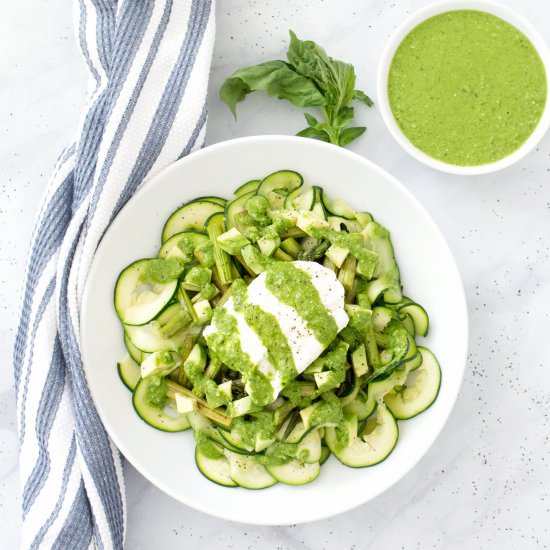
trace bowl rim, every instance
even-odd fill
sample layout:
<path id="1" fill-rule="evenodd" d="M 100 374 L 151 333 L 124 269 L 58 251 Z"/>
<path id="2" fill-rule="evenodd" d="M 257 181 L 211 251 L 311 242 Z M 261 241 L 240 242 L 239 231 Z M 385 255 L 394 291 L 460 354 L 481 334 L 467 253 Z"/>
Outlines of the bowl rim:
<path id="1" fill-rule="evenodd" d="M 377 84 L 378 105 L 384 121 L 391 135 L 406 152 L 419 161 L 434 169 L 456 175 L 479 175 L 491 173 L 504 169 L 519 161 L 533 150 L 544 136 L 550 126 L 550 50 L 539 32 L 524 18 L 512 9 L 490 0 L 442 0 L 424 7 L 415 12 L 399 25 L 390 37 L 385 46 L 378 65 Z M 412 144 L 399 127 L 390 108 L 387 90 L 390 65 L 398 47 L 409 32 L 426 20 L 439 14 L 458 10 L 473 10 L 484 11 L 500 18 L 511 24 L 526 35 L 537 51 L 542 61 L 546 73 L 547 89 L 546 103 L 541 117 L 533 132 L 521 146 L 509 155 L 491 163 L 473 166 L 462 166 L 446 163 L 428 155 Z"/>
<path id="2" fill-rule="evenodd" d="M 464 379 L 469 341 L 469 323 L 468 308 L 464 285 L 456 260 L 450 247 L 435 221 L 419 199 L 395 177 L 377 164 L 354 152 L 323 142 L 294 136 L 272 135 L 263 135 L 231 139 L 213 144 L 176 161 L 163 169 L 144 184 L 120 211 L 100 242 L 89 271 L 85 285 L 80 309 L 81 345 L 84 370 L 93 400 L 100 418 L 113 442 L 132 465 L 139 472 L 151 483 L 176 500 L 196 510 L 230 521 L 258 525 L 279 525 L 298 524 L 320 520 L 345 513 L 383 494 L 405 477 L 426 455 L 440 435 L 455 407 Z M 449 259 L 458 282 L 456 290 L 461 312 L 459 321 L 463 328 L 463 340 L 457 343 L 456 354 L 461 357 L 458 383 L 452 392 L 435 428 L 428 438 L 423 451 L 418 457 L 411 461 L 403 472 L 391 480 L 368 498 L 349 501 L 340 505 L 337 510 L 311 512 L 299 518 L 273 521 L 242 519 L 237 510 L 214 511 L 190 498 L 184 498 L 168 484 L 162 482 L 142 465 L 140 459 L 131 452 L 125 442 L 112 427 L 110 419 L 100 405 L 99 392 L 95 381 L 91 383 L 91 368 L 86 358 L 89 354 L 91 335 L 90 337 L 88 305 L 92 300 L 91 283 L 100 269 L 109 233 L 113 227 L 123 222 L 122 214 L 136 197 L 148 193 L 157 183 L 175 173 L 190 160 L 209 155 L 219 150 L 258 142 L 269 144 L 280 142 L 289 142 L 299 146 L 303 145 L 318 148 L 320 153 L 329 149 L 350 160 L 358 161 L 370 169 L 382 175 L 405 196 L 410 200 L 432 228 L 434 235 L 447 250 Z"/>

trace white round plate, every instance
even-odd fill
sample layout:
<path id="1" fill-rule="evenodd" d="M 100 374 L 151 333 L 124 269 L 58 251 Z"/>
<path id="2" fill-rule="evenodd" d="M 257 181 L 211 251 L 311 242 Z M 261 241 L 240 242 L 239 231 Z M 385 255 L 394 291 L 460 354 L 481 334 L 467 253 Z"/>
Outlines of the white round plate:
<path id="1" fill-rule="evenodd" d="M 264 525 L 291 524 L 316 520 L 339 514 L 372 499 L 393 485 L 411 469 L 427 451 L 443 427 L 455 402 L 462 379 L 467 350 L 467 309 L 461 280 L 449 248 L 430 216 L 413 196 L 395 179 L 379 167 L 350 151 L 310 139 L 280 136 L 267 136 L 232 140 L 208 147 L 173 164 L 146 184 L 117 216 L 99 246 L 86 284 L 81 313 L 81 335 L 83 359 L 89 386 L 100 416 L 113 441 L 135 468 L 160 489 L 185 504 L 212 515 L 235 521 Z M 368 211 L 391 231 L 406 294 L 423 304 L 431 316 L 430 337 L 420 341 L 434 351 L 442 366 L 442 384 L 438 399 L 429 409 L 416 418 L 399 423 L 400 437 L 394 452 L 380 465 L 363 469 L 347 468 L 332 457 L 323 465 L 319 478 L 310 484 L 296 487 L 279 484 L 260 491 L 221 487 L 205 479 L 194 464 L 194 439 L 190 431 L 172 434 L 158 431 L 144 423 L 133 410 L 130 393 L 118 378 L 116 362 L 125 355 L 122 330 L 113 306 L 113 288 L 119 272 L 135 259 L 155 256 L 160 244 L 161 229 L 168 216 L 182 203 L 199 196 L 210 195 L 229 197 L 240 184 L 284 168 L 300 171 L 307 183 L 323 186 L 331 197 L 343 199 L 356 209 Z"/>

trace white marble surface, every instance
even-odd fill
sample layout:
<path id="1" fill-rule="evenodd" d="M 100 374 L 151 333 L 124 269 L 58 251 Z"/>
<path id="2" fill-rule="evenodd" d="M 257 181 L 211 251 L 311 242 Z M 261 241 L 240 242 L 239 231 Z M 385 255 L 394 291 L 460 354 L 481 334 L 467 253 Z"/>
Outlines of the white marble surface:
<path id="1" fill-rule="evenodd" d="M 152 486 L 131 467 L 127 467 L 128 549 L 136 550 L 185 548 L 189 550 L 260 549 L 522 549 L 547 548 L 550 543 L 550 478 L 548 338 L 550 291 L 550 134 L 523 162 L 499 174 L 467 179 L 440 174 L 423 167 L 400 150 L 385 129 L 377 110 L 358 109 L 360 118 L 370 129 L 352 148 L 396 175 L 427 206 L 451 245 L 464 280 L 470 308 L 470 354 L 464 383 L 455 409 L 441 437 L 417 467 L 407 477 L 378 499 L 342 516 L 306 525 L 264 528 L 241 525 L 218 520 L 180 505 Z M 85 73 L 73 39 L 71 14 L 64 0 L 21 2 L 0 0 L 0 262 L 0 355 L 3 359 L 0 374 L 0 548 L 16 549 L 20 536 L 18 472 L 11 355 L 26 249 L 41 193 L 57 156 L 74 131 L 85 91 Z M 239 136 L 267 133 L 293 133 L 303 127 L 301 112 L 283 103 L 251 96 L 240 110 L 237 124 L 217 98 L 219 83 L 237 66 L 282 56 L 289 27 L 323 45 L 332 54 L 355 63 L 359 86 L 375 96 L 376 64 L 387 36 L 408 13 L 428 3 L 424 0 L 218 0 L 217 41 L 212 71 L 208 143 Z M 550 43 L 550 4 L 545 0 L 501 0 L 533 22 Z"/>

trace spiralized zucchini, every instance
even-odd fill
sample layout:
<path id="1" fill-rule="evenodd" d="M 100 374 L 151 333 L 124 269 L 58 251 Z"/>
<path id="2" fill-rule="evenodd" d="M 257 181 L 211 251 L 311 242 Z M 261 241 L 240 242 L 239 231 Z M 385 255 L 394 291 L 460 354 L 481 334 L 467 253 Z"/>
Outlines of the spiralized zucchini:
<path id="1" fill-rule="evenodd" d="M 331 453 L 344 464 L 354 467 L 374 466 L 390 455 L 398 440 L 398 422 L 424 412 L 438 396 L 441 374 L 436 357 L 425 347 L 417 346 L 416 339 L 427 335 L 429 324 L 427 310 L 402 293 L 401 278 L 389 231 L 366 212 L 357 211 L 337 197 L 329 197 L 320 186 L 308 186 L 300 174 L 291 170 L 280 170 L 260 180 L 250 180 L 236 189 L 234 198 L 201 197 L 178 208 L 166 221 L 157 257 L 136 261 L 122 272 L 115 285 L 115 304 L 128 354 L 117 366 L 121 380 L 133 394 L 132 402 L 139 416 L 153 428 L 174 432 L 192 428 L 197 443 L 196 464 L 205 477 L 221 485 L 260 489 L 281 482 L 293 485 L 312 482 Z M 260 367 L 252 362 L 248 371 L 233 366 L 211 348 L 202 333 L 216 314 L 239 292 L 276 263 L 297 261 L 322 264 L 342 290 L 348 323 L 327 342 L 319 356 L 291 379 L 284 379 L 268 404 L 259 405 L 251 383 Z M 247 313 L 263 315 L 260 307 Z"/>

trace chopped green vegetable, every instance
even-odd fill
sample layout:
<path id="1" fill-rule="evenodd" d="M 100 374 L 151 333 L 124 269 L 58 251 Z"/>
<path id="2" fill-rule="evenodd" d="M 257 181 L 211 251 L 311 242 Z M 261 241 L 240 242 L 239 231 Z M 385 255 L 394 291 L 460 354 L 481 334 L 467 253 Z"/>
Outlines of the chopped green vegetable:
<path id="1" fill-rule="evenodd" d="M 232 281 L 232 277 L 230 257 L 225 250 L 223 250 L 218 242 L 218 238 L 224 231 L 224 217 L 222 213 L 212 215 L 208 220 L 206 227 L 207 232 L 212 242 L 214 259 L 218 279 L 221 286 L 226 286 Z"/>
<path id="2" fill-rule="evenodd" d="M 271 218 L 269 208 L 269 204 L 268 200 L 264 197 L 260 195 L 254 195 L 248 199 L 245 205 L 249 215 L 254 221 L 263 226 L 271 223 Z"/>
<path id="3" fill-rule="evenodd" d="M 155 375 L 157 376 L 151 376 L 149 380 L 149 384 L 147 386 L 146 396 L 148 401 L 151 406 L 161 409 L 165 406 L 167 399 L 167 386 L 165 378 L 161 376 Z"/>
<path id="4" fill-rule="evenodd" d="M 216 459 L 220 458 L 224 456 L 223 448 L 210 439 L 207 434 L 199 430 L 194 432 L 194 436 L 197 447 L 205 456 L 211 459 Z"/>
<path id="5" fill-rule="evenodd" d="M 214 251 L 214 246 L 211 241 L 207 241 L 203 244 L 198 245 L 194 252 L 194 255 L 201 265 L 208 268 L 212 268 L 215 264 Z"/>
<path id="6" fill-rule="evenodd" d="M 162 284 L 175 279 L 178 279 L 184 271 L 185 265 L 184 261 L 177 257 L 163 259 L 152 259 L 148 261 L 142 275 L 143 282 L 148 283 L 158 283 Z"/>
<path id="7" fill-rule="evenodd" d="M 246 236 L 241 233 L 238 229 L 234 227 L 229 230 L 221 235 L 217 238 L 217 242 L 223 250 L 232 255 L 238 255 L 244 247 L 250 243 Z"/>
<path id="8" fill-rule="evenodd" d="M 208 282 L 203 285 L 199 293 L 200 297 L 201 298 L 205 300 L 209 300 L 213 298 L 219 292 L 217 288 L 214 284 Z"/>
<path id="9" fill-rule="evenodd" d="M 207 284 L 211 282 L 212 273 L 210 269 L 205 267 L 198 266 L 194 266 L 187 272 L 184 278 L 184 281 L 191 284 L 201 288 Z"/>
<path id="10" fill-rule="evenodd" d="M 194 259 L 195 245 L 195 241 L 192 236 L 184 234 L 178 241 L 177 246 L 179 250 L 180 250 L 182 254 L 182 258 L 185 262 L 189 262 Z"/>

